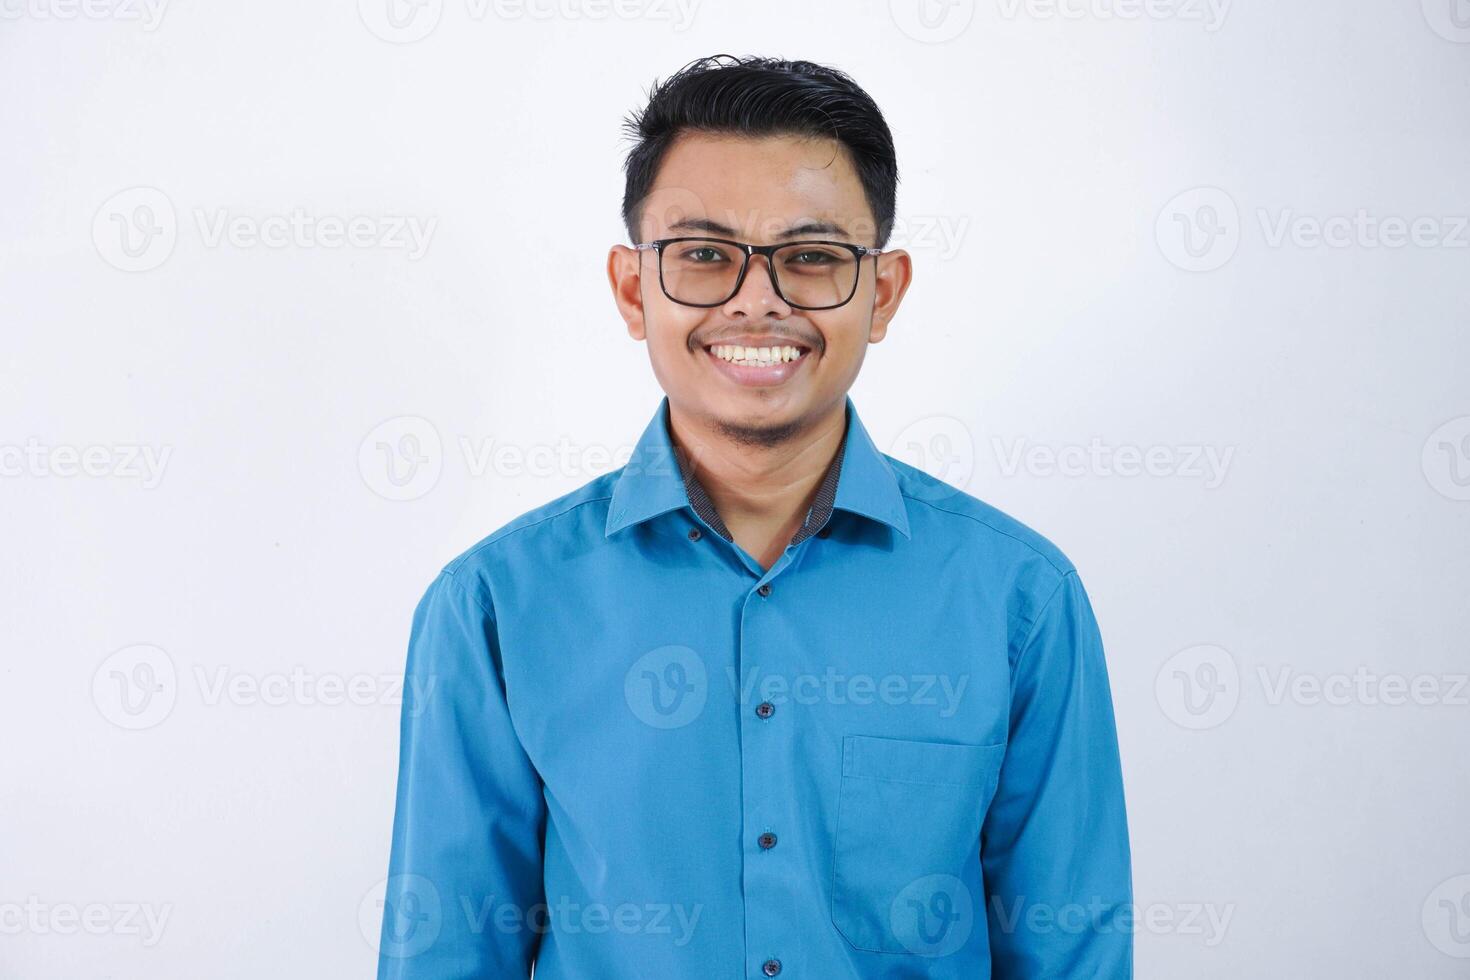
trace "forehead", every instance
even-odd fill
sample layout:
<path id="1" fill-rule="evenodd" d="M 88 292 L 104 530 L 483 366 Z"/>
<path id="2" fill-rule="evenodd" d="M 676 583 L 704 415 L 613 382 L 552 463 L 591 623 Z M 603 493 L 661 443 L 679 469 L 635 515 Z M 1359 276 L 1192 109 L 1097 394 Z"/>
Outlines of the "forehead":
<path id="1" fill-rule="evenodd" d="M 825 233 L 805 237 L 838 237 L 864 243 L 874 237 L 873 219 L 859 178 L 846 148 L 836 140 L 788 136 L 751 137 L 690 133 L 681 135 L 666 153 L 641 213 L 644 239 L 706 233 L 694 226 L 707 222 L 726 227 L 740 239 L 759 244 L 777 240 L 788 229 L 814 224 L 836 226 Z"/>

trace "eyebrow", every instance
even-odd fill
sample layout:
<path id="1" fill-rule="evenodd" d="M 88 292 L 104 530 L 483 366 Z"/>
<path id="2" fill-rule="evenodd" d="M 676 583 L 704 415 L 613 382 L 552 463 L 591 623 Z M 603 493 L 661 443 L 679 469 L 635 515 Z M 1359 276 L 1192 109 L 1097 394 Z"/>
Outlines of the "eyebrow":
<path id="1" fill-rule="evenodd" d="M 819 221 L 806 221 L 788 228 L 773 236 L 779 240 L 790 240 L 815 235 L 834 235 L 845 238 L 851 237 L 844 227 L 833 222 Z M 704 218 L 684 218 L 670 225 L 670 230 L 702 232 L 733 238 L 738 234 L 735 229 L 712 220 Z"/>

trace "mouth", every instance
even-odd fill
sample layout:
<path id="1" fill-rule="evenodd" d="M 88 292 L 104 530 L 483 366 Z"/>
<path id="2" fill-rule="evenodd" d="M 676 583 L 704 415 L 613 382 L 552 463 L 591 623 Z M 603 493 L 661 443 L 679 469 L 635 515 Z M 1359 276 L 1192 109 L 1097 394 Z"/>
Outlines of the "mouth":
<path id="1" fill-rule="evenodd" d="M 797 374 L 808 359 L 811 348 L 797 344 L 766 343 L 757 345 L 715 344 L 703 347 L 706 356 L 718 372 L 735 383 L 750 386 L 767 386 L 785 383 Z"/>

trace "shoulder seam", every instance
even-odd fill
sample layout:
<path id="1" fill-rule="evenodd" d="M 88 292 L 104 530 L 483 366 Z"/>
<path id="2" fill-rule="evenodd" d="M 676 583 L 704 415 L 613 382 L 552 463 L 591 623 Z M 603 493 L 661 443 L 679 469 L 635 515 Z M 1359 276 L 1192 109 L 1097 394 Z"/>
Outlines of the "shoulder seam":
<path id="1" fill-rule="evenodd" d="M 1076 572 L 1073 568 L 1061 576 L 1046 600 L 1041 605 L 1027 629 L 1026 639 L 1022 644 L 1016 658 L 1016 671 L 1019 672 L 1021 661 L 1030 648 L 1038 628 L 1047 611 L 1060 593 L 1068 578 L 1076 576 Z"/>
<path id="2" fill-rule="evenodd" d="M 528 530 L 548 521 L 564 515 L 586 505 L 612 499 L 612 495 L 608 494 L 571 504 L 563 509 L 526 524 L 512 528 L 504 528 L 494 533 L 450 562 L 444 569 L 452 575 L 457 568 L 486 548 L 522 531 Z"/>
<path id="3" fill-rule="evenodd" d="M 473 603 L 487 618 L 493 624 L 498 624 L 495 614 L 485 606 L 478 595 L 473 592 L 462 582 L 456 577 L 454 571 L 446 567 L 439 575 L 453 584 L 454 588 Z"/>
<path id="4" fill-rule="evenodd" d="M 968 519 L 985 527 L 996 533 L 1018 542 L 1045 560 L 1055 571 L 1064 576 L 1074 571 L 1069 562 L 1066 566 L 1060 565 L 1048 554 L 1022 538 L 990 522 L 975 516 L 939 506 L 931 501 L 905 493 L 901 489 L 900 494 L 906 499 L 921 503 L 940 512 Z"/>

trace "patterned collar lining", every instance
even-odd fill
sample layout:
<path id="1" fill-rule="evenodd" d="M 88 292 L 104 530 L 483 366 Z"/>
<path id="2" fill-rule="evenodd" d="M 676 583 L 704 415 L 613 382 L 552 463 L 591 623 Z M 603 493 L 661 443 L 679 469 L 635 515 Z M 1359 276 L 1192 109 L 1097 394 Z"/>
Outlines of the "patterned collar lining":
<path id="1" fill-rule="evenodd" d="M 791 545 L 798 544 L 822 529 L 830 517 L 835 499 L 845 447 L 846 440 L 845 436 L 819 487 L 812 505 L 805 520 L 792 539 Z M 695 511 L 707 524 L 728 541 L 733 541 L 733 537 L 714 507 L 706 491 L 692 473 L 686 473 L 683 466 L 679 464 L 680 473 L 691 505 Z M 676 462 L 680 454 L 675 453 Z"/>

